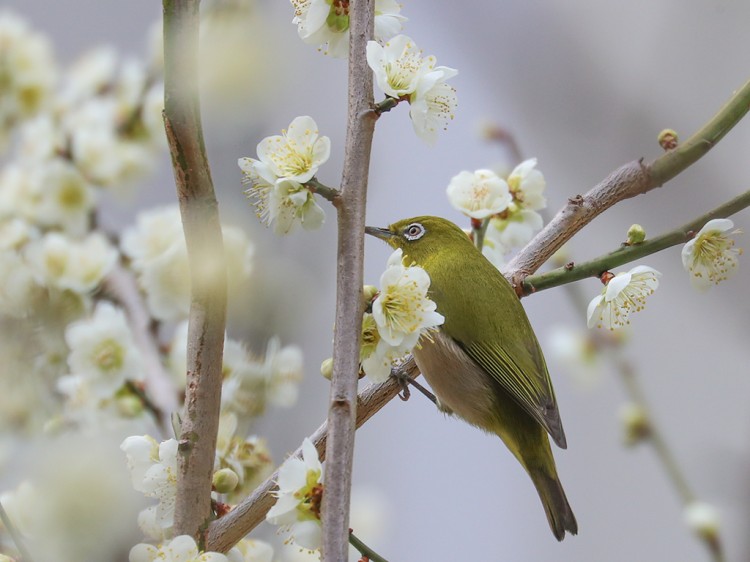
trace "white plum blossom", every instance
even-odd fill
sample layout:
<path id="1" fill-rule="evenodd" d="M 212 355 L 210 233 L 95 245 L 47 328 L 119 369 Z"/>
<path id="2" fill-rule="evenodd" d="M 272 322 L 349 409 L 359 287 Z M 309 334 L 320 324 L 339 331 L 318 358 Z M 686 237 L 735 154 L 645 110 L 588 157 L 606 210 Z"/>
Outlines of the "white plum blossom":
<path id="1" fill-rule="evenodd" d="M 424 333 L 444 323 L 444 317 L 436 311 L 436 305 L 428 296 L 430 280 L 426 271 L 418 266 L 403 266 L 403 250 L 398 249 L 389 257 L 386 269 L 380 280 L 380 292 L 372 303 L 372 314 L 366 313 L 363 319 L 360 358 L 363 370 L 373 382 L 382 382 L 390 375 L 390 366 L 414 347 Z"/>
<path id="2" fill-rule="evenodd" d="M 178 442 L 173 438 L 158 444 L 151 436 L 143 436 L 132 436 L 125 439 L 120 446 L 126 455 L 134 489 L 149 497 L 158 499 L 160 503 L 156 507 L 155 519 L 160 528 L 166 529 L 173 526 L 177 483 L 177 456 Z"/>
<path id="3" fill-rule="evenodd" d="M 29 313 L 41 291 L 34 278 L 34 272 L 18 251 L 11 250 L 0 250 L 0 313 L 13 317 L 24 317 Z M 0 230 L 0 237 L 4 232 Z"/>
<path id="4" fill-rule="evenodd" d="M 309 116 L 296 117 L 283 134 L 264 138 L 257 146 L 258 159 L 244 157 L 237 160 L 243 175 L 243 182 L 250 185 L 246 193 L 255 204 L 259 218 L 267 225 L 273 224 L 275 233 L 281 235 L 290 233 L 299 222 L 307 231 L 319 228 L 324 222 L 325 214 L 315 201 L 312 192 L 302 184 L 311 180 L 330 155 L 330 138 L 319 135 L 316 122 Z"/>
<path id="5" fill-rule="evenodd" d="M 546 207 L 546 199 L 543 194 L 546 187 L 546 181 L 541 171 L 536 168 L 537 162 L 537 158 L 531 158 L 522 162 L 515 167 L 508 177 L 507 180 L 511 193 L 519 207 L 532 210 L 539 210 Z"/>
<path id="6" fill-rule="evenodd" d="M 734 273 L 738 265 L 738 258 L 742 250 L 734 247 L 735 241 L 729 235 L 738 234 L 740 230 L 732 230 L 735 224 L 729 219 L 714 219 L 707 222 L 683 248 L 681 256 L 684 268 L 689 272 L 692 285 L 699 290 L 706 290 L 711 286 L 725 280 Z"/>
<path id="7" fill-rule="evenodd" d="M 507 183 L 494 172 L 487 169 L 480 169 L 473 172 L 463 171 L 453 177 L 447 188 L 447 194 L 449 201 L 453 207 L 468 216 L 475 219 L 484 219 L 505 210 L 512 200 Z"/>
<path id="8" fill-rule="evenodd" d="M 436 311 L 436 305 L 428 296 L 430 281 L 429 276 L 425 270 L 416 266 L 403 266 L 403 251 L 397 248 L 389 258 L 386 269 L 380 280 L 380 292 L 372 304 L 372 314 L 382 339 L 394 346 L 402 345 L 413 347 L 417 342 L 423 331 L 441 325 L 444 321 L 444 317 Z"/>
<path id="9" fill-rule="evenodd" d="M 275 178 L 281 178 L 303 183 L 309 181 L 317 172 L 319 167 L 328 160 L 330 153 L 330 139 L 325 136 L 320 136 L 316 122 L 310 116 L 301 116 L 295 118 L 281 135 L 274 135 L 263 139 L 257 146 L 257 153 L 259 161 L 256 167 L 266 167 Z"/>
<path id="10" fill-rule="evenodd" d="M 97 305 L 92 317 L 69 324 L 65 332 L 65 338 L 70 350 L 68 361 L 71 372 L 84 378 L 96 396 L 103 398 L 111 397 L 128 379 L 136 380 L 141 378 L 141 359 L 136 347 L 124 312 L 106 301 L 101 301 Z"/>
<path id="11" fill-rule="evenodd" d="M 130 550 L 129 557 L 129 562 L 229 562 L 227 556 L 217 552 L 200 552 L 194 539 L 188 535 L 181 535 L 174 538 L 168 543 L 162 545 L 158 548 L 152 545 L 142 543 L 136 545 Z"/>
<path id="12" fill-rule="evenodd" d="M 455 70 L 452 74 L 444 73 L 440 80 L 430 87 L 426 87 L 428 82 L 423 79 L 410 103 L 410 116 L 415 133 L 430 146 L 434 145 L 437 139 L 438 131 L 447 129 L 447 125 L 453 118 L 458 104 L 456 90 L 444 81 L 456 73 Z"/>
<path id="13" fill-rule="evenodd" d="M 453 118 L 457 103 L 456 90 L 445 82 L 457 74 L 457 70 L 442 66 L 436 66 L 435 56 L 422 57 L 422 53 L 410 37 L 398 34 L 383 45 L 375 41 L 369 41 L 367 47 L 367 61 L 374 74 L 378 86 L 389 97 L 399 99 L 407 99 L 410 105 L 410 115 L 414 129 L 418 136 L 431 145 L 435 142 L 438 129 L 444 129 Z"/>
<path id="14" fill-rule="evenodd" d="M 80 240 L 74 240 L 58 232 L 48 232 L 45 236 L 30 243 L 25 250 L 26 257 L 34 272 L 36 280 L 41 284 L 63 290 L 70 290 L 79 294 L 87 294 L 98 286 L 106 275 L 112 270 L 118 258 L 117 251 L 102 234 L 95 232 Z"/>
<path id="15" fill-rule="evenodd" d="M 321 545 L 321 532 L 320 511 L 323 489 L 322 479 L 323 470 L 315 447 L 308 437 L 302 443 L 302 458 L 293 457 L 286 460 L 279 469 L 278 490 L 275 494 L 277 499 L 276 504 L 267 512 L 266 519 L 269 523 L 282 526 L 282 529 L 290 531 L 290 540 L 302 548 L 316 551 Z"/>
<path id="16" fill-rule="evenodd" d="M 531 158 L 522 162 L 513 169 L 507 178 L 507 183 L 512 200 L 505 211 L 492 217 L 486 232 L 486 239 L 491 239 L 498 248 L 503 248 L 506 254 L 515 248 L 524 247 L 543 226 L 543 218 L 537 211 L 546 207 L 546 199 L 543 194 L 546 187 L 546 182 L 542 173 L 536 168 L 537 158 Z"/>
<path id="17" fill-rule="evenodd" d="M 53 55 L 47 38 L 29 27 L 26 21 L 6 10 L 0 13 L 0 76 L 2 76 L 2 88 L 0 88 L 0 141 L 4 141 L 11 129 L 20 121 L 33 116 L 45 106 L 50 98 L 56 78 L 56 71 Z"/>
<path id="18" fill-rule="evenodd" d="M 349 0 L 290 0 L 296 12 L 292 22 L 297 25 L 299 37 L 306 43 L 320 46 L 325 45 L 324 52 L 338 58 L 344 58 L 348 55 L 349 35 Z M 401 30 L 403 21 L 407 19 L 400 15 L 401 6 L 394 0 L 375 0 L 375 6 L 374 35 L 377 40 L 387 40 Z"/>
<path id="19" fill-rule="evenodd" d="M 633 312 L 637 312 L 645 308 L 645 299 L 657 289 L 661 273 L 647 266 L 637 266 L 627 272 L 622 272 L 610 279 L 600 294 L 595 297 L 589 304 L 587 314 L 589 328 L 598 327 L 605 327 L 611 330 L 623 327 L 629 323 L 629 315 Z"/>

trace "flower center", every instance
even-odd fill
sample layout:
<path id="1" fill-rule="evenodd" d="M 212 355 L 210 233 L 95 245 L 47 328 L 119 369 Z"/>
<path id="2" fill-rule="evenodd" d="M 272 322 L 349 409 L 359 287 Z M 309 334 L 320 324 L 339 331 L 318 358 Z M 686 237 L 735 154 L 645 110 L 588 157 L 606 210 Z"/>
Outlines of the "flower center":
<path id="1" fill-rule="evenodd" d="M 98 344 L 93 351 L 92 356 L 94 363 L 102 372 L 109 373 L 120 370 L 124 362 L 124 351 L 121 345 L 115 339 L 106 339 Z"/>

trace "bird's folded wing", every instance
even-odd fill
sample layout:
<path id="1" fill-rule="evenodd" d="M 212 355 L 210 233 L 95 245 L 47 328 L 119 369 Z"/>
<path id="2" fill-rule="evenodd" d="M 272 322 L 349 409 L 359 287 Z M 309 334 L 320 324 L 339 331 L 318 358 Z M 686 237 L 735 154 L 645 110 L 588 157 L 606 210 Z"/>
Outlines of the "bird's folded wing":
<path id="1" fill-rule="evenodd" d="M 534 351 L 527 348 L 507 350 L 501 347 L 481 342 L 475 342 L 468 345 L 461 344 L 466 353 L 501 385 L 517 402 L 526 411 L 543 426 L 559 447 L 565 449 L 567 444 L 554 394 L 541 351 L 535 358 Z M 512 357 L 520 358 L 521 366 Z"/>

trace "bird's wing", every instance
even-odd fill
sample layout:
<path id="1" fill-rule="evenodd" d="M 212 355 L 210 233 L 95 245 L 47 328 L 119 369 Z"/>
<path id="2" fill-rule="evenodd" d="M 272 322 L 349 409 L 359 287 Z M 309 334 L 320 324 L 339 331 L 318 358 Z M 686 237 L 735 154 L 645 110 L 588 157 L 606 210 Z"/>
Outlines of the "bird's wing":
<path id="1" fill-rule="evenodd" d="M 469 344 L 459 344 L 469 356 L 497 381 L 530 415 L 542 425 L 559 447 L 565 449 L 567 444 L 553 390 L 542 354 L 536 347 L 531 348 L 515 346 L 519 349 L 508 349 L 482 341 Z M 515 356 L 518 360 L 514 361 Z"/>

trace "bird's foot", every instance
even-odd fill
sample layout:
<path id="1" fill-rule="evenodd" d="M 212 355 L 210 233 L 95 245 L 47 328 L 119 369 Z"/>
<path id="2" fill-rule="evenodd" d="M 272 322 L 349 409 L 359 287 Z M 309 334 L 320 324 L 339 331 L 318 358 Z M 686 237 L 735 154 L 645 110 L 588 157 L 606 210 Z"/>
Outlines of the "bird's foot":
<path id="1" fill-rule="evenodd" d="M 410 398 L 411 394 L 409 387 L 411 385 L 433 402 L 439 409 L 443 410 L 443 409 L 435 395 L 404 372 L 393 375 L 401 386 L 401 391 L 398 396 L 404 401 L 408 400 Z"/>

